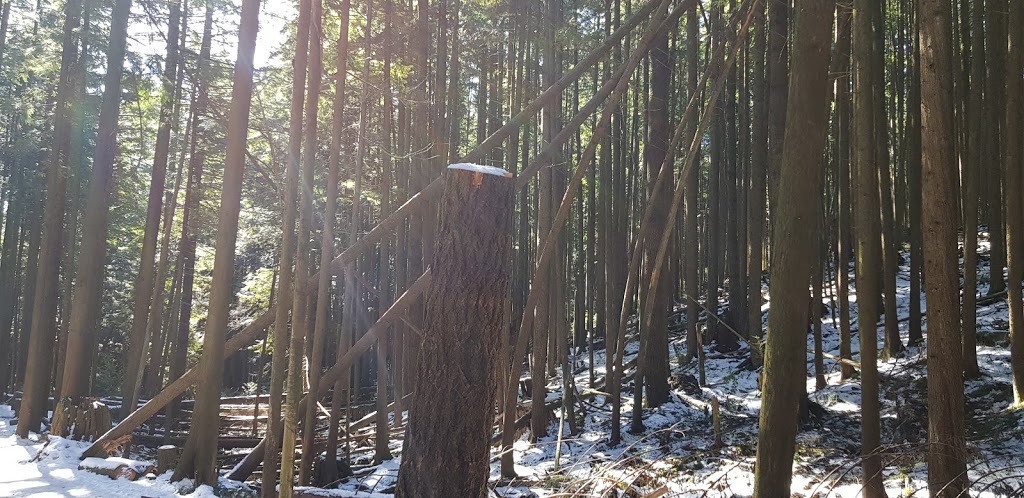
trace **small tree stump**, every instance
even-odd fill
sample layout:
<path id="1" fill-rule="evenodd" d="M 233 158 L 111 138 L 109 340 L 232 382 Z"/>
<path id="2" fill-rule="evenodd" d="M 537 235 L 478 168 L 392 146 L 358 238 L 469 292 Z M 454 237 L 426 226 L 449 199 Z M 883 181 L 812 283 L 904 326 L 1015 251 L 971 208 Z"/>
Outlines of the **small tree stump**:
<path id="1" fill-rule="evenodd" d="M 718 397 L 713 397 L 711 405 L 712 407 L 713 427 L 714 433 L 714 448 L 720 448 L 724 446 L 721 431 L 721 422 L 719 402 Z"/>
<path id="2" fill-rule="evenodd" d="M 514 179 L 502 169 L 473 165 L 450 165 L 445 173 L 445 188 L 439 203 L 439 227 L 436 235 L 431 284 L 425 298 L 425 325 L 415 378 L 415 387 L 395 498 L 484 497 L 489 473 L 489 443 L 494 417 L 494 400 L 499 364 L 497 360 L 503 334 L 508 334 L 508 302 L 510 289 Z"/>
<path id="3" fill-rule="evenodd" d="M 74 398 L 68 397 L 60 400 L 55 408 L 51 429 L 51 433 L 62 437 L 76 440 L 91 441 L 99 438 L 112 427 L 111 415 L 108 407 L 95 398 Z"/>
<path id="4" fill-rule="evenodd" d="M 157 461 L 156 472 L 158 475 L 175 468 L 181 455 L 181 448 L 173 445 L 162 445 L 157 450 Z"/>

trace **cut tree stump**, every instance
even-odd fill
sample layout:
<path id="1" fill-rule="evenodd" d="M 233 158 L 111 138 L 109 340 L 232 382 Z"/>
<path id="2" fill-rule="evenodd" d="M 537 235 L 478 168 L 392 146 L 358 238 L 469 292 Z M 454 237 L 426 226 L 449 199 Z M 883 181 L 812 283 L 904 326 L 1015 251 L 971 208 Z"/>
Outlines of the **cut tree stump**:
<path id="1" fill-rule="evenodd" d="M 55 409 L 51 429 L 51 433 L 62 437 L 76 440 L 91 441 L 98 439 L 112 427 L 112 420 L 108 407 L 95 398 L 68 398 L 60 399 Z"/>
<path id="2" fill-rule="evenodd" d="M 466 164 L 448 166 L 444 176 L 444 191 L 439 203 L 439 221 L 431 270 L 434 276 L 425 298 L 425 321 L 408 427 L 396 491 L 396 498 L 485 497 L 489 472 L 489 441 L 494 419 L 493 401 L 497 386 L 498 360 L 502 334 L 508 332 L 508 298 L 510 289 L 514 179 L 503 169 Z"/>
<path id="3" fill-rule="evenodd" d="M 181 455 L 182 451 L 180 447 L 173 445 L 162 445 L 157 450 L 157 461 L 156 472 L 158 475 L 175 468 Z"/>

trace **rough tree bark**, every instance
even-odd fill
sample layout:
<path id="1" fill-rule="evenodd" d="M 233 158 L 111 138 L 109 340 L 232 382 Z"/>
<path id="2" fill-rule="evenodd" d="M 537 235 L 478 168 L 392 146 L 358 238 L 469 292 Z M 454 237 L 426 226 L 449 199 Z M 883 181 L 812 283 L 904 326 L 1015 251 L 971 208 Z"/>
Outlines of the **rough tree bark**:
<path id="1" fill-rule="evenodd" d="M 771 274 L 773 305 L 769 312 L 769 333 L 766 344 L 762 404 L 755 473 L 755 497 L 776 497 L 789 495 L 800 399 L 804 394 L 805 371 L 791 367 L 806 362 L 806 326 L 808 322 L 808 289 L 812 260 L 820 257 L 815 241 L 823 175 L 822 158 L 827 130 L 829 92 L 828 73 L 834 5 L 832 1 L 797 0 L 794 11 L 792 72 L 789 84 L 786 130 L 777 186 L 778 208 L 773 234 Z"/>
<path id="2" fill-rule="evenodd" d="M 396 492 L 397 497 L 485 496 L 489 462 L 489 438 L 494 416 L 492 401 L 497 379 L 497 360 L 501 332 L 507 328 L 507 302 L 510 289 L 511 234 L 514 182 L 505 170 L 467 165 L 453 165 L 447 170 L 445 190 L 440 203 L 441 214 L 432 267 L 435 275 L 426 298 L 426 320 L 409 422 Z"/>
<path id="3" fill-rule="evenodd" d="M 966 494 L 968 487 L 964 417 L 964 401 L 959 312 L 959 280 L 957 231 L 955 129 L 952 81 L 949 77 L 953 65 L 950 4 L 943 0 L 921 0 L 919 4 L 921 64 L 920 68 L 922 151 L 922 225 L 924 249 L 925 293 L 928 312 L 927 383 L 928 413 L 928 484 L 931 497 L 953 498 Z"/>

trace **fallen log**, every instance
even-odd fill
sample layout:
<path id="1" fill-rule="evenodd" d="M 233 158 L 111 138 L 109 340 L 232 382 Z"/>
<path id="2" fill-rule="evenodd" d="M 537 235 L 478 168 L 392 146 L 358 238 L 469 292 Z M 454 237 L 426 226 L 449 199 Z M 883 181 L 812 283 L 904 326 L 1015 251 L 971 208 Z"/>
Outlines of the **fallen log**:
<path id="1" fill-rule="evenodd" d="M 333 387 L 336 381 L 354 362 L 363 353 L 376 343 L 378 336 L 388 330 L 391 325 L 405 315 L 409 306 L 416 301 L 429 285 L 431 278 L 429 267 L 406 291 L 378 320 L 364 335 L 349 348 L 345 355 L 338 359 L 335 363 L 321 378 L 319 382 L 316 395 L 317 399 L 327 394 Z M 255 448 L 227 474 L 226 478 L 238 481 L 243 481 L 254 472 L 257 466 L 262 462 L 266 444 L 266 436 Z M 309 396 L 304 396 L 298 406 L 299 415 L 303 416 Z"/>
<path id="2" fill-rule="evenodd" d="M 155 415 L 171 401 L 181 395 L 198 380 L 199 372 L 197 367 L 193 367 L 154 396 L 143 405 L 100 437 L 82 454 L 81 458 L 94 457 L 105 455 L 103 448 L 105 443 L 111 440 L 130 435 L 134 429 Z M 251 342 L 267 329 L 274 319 L 273 313 L 268 312 L 263 314 L 239 332 L 227 340 L 225 347 L 224 358 L 226 359 L 237 351 Z"/>
<path id="3" fill-rule="evenodd" d="M 155 470 L 154 466 L 150 462 L 132 460 L 116 457 L 103 458 L 93 457 L 87 457 L 79 465 L 79 470 L 83 470 L 100 475 L 106 476 L 112 479 L 121 479 L 133 481 Z"/>
<path id="4" fill-rule="evenodd" d="M 150 447 L 165 444 L 179 446 L 184 446 L 187 437 L 181 436 L 176 436 L 166 437 L 160 434 L 148 435 L 150 434 L 137 434 L 133 436 L 133 444 L 139 444 Z M 218 436 L 218 448 L 224 449 L 251 448 L 255 447 L 262 439 L 244 436 Z"/>
<path id="5" fill-rule="evenodd" d="M 608 396 L 608 394 L 599 390 L 604 387 L 606 380 L 606 376 L 596 379 L 593 386 L 576 395 L 576 399 L 580 401 L 594 397 L 598 395 Z M 530 419 L 532 412 L 532 408 L 527 407 L 525 413 L 516 419 L 512 427 L 517 431 L 525 428 L 529 426 Z M 562 405 L 562 399 L 560 395 L 558 398 L 549 401 L 544 404 L 545 408 L 549 410 L 554 410 L 558 408 Z M 492 446 L 499 444 L 503 436 L 504 430 L 501 430 L 492 435 L 491 442 Z M 634 358 L 624 365 L 624 370 L 635 367 L 638 359 Z M 631 374 L 624 377 L 623 382 L 630 380 L 634 374 Z"/>
<path id="6" fill-rule="evenodd" d="M 373 411 L 360 419 L 352 423 L 349 427 L 348 432 L 351 433 L 361 428 L 368 426 L 374 420 L 377 415 L 377 411 Z M 405 395 L 402 399 L 403 406 L 408 406 L 408 402 L 412 399 L 413 393 L 410 393 Z M 392 402 L 387 407 L 387 411 L 389 412 L 393 410 L 396 402 Z M 396 416 L 400 416 L 397 413 Z"/>

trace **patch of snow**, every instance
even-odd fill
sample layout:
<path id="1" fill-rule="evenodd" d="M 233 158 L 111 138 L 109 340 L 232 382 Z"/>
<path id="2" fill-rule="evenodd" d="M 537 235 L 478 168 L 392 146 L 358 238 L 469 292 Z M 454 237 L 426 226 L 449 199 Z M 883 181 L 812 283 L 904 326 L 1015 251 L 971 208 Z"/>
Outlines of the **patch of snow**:
<path id="1" fill-rule="evenodd" d="M 179 490 L 190 488 L 188 483 L 170 483 L 170 471 L 153 479 L 140 479 L 136 481 L 116 480 L 84 470 L 79 470 L 79 463 L 108 467 L 140 462 L 118 458 L 90 458 L 80 462 L 79 457 L 90 444 L 49 435 L 45 438 L 34 437 L 28 440 L 21 439 L 14 435 L 14 427 L 9 424 L 11 414 L 5 413 L 0 418 L 0 497 L 15 497 L 51 498 L 60 497 L 95 497 L 99 498 L 144 496 L 155 498 L 215 498 L 214 489 L 208 486 L 201 486 L 189 494 L 180 494 Z"/>
<path id="2" fill-rule="evenodd" d="M 507 171 L 501 168 L 490 166 L 468 163 L 455 163 L 457 164 L 452 164 L 447 167 L 449 169 L 458 170 L 462 170 L 485 174 L 504 177 L 511 177 L 511 174 Z"/>

